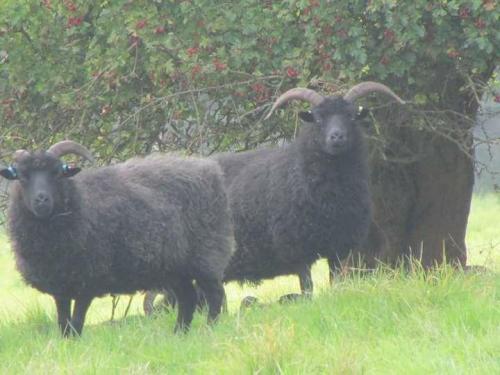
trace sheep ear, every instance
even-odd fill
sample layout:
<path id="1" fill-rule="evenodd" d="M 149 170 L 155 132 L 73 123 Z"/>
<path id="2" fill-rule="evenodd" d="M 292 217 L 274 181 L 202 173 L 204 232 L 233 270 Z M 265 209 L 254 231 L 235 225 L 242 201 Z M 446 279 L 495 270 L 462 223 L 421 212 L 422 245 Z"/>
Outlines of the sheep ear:
<path id="1" fill-rule="evenodd" d="M 63 164 L 62 167 L 62 175 L 65 177 L 71 177 L 77 174 L 81 171 L 81 168 L 65 164 Z"/>
<path id="2" fill-rule="evenodd" d="M 0 171 L 0 175 L 5 178 L 9 180 L 14 180 L 18 179 L 18 176 L 17 171 L 14 167 L 10 166 L 7 168 L 1 169 Z"/>
<path id="3" fill-rule="evenodd" d="M 299 112 L 299 116 L 304 122 L 308 122 L 309 123 L 314 122 L 314 118 L 313 115 L 311 111 L 307 111 L 303 112 Z"/>
<path id="4" fill-rule="evenodd" d="M 358 119 L 362 119 L 366 117 L 369 113 L 370 112 L 369 109 L 365 108 L 361 106 L 360 106 L 356 114 L 356 118 Z"/>

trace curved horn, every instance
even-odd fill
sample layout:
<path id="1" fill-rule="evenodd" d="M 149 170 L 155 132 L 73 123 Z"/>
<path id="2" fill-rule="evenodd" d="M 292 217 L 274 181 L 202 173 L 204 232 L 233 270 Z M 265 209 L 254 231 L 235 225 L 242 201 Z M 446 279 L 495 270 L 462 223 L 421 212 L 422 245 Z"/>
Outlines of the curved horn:
<path id="1" fill-rule="evenodd" d="M 16 150 L 13 156 L 13 160 L 16 162 L 20 161 L 21 158 L 30 154 L 29 151 L 22 149 Z"/>
<path id="2" fill-rule="evenodd" d="M 83 157 L 89 161 L 93 163 L 94 159 L 92 155 L 88 149 L 76 142 L 69 140 L 65 140 L 57 143 L 51 146 L 47 151 L 48 152 L 59 158 L 60 157 L 67 154 L 72 153 Z"/>
<path id="3" fill-rule="evenodd" d="M 313 105 L 317 105 L 321 103 L 324 99 L 322 95 L 311 89 L 305 88 L 294 88 L 287 91 L 280 96 L 274 103 L 269 113 L 265 118 L 266 120 L 273 114 L 274 110 L 286 102 L 294 99 L 298 99 L 306 101 Z"/>
<path id="4" fill-rule="evenodd" d="M 367 82 L 362 82 L 354 86 L 345 94 L 343 98 L 347 101 L 352 102 L 359 98 L 367 95 L 373 92 L 377 92 L 385 94 L 391 97 L 395 100 L 400 104 L 405 104 L 405 101 L 397 95 L 388 87 L 380 83 L 371 81 L 365 81 Z"/>

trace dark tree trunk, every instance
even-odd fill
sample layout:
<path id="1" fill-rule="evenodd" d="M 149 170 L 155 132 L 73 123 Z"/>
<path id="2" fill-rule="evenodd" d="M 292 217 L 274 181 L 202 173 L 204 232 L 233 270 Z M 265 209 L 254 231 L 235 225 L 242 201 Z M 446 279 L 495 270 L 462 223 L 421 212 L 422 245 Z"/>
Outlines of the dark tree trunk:
<path id="1" fill-rule="evenodd" d="M 432 149 L 427 158 L 416 164 L 414 182 L 417 188 L 417 193 L 414 206 L 409 218 L 411 225 L 408 229 L 408 245 L 411 250 L 411 254 L 421 258 L 424 266 L 428 266 L 445 261 L 460 264 L 465 267 L 467 258 L 465 242 L 465 236 L 474 180 L 473 162 L 456 144 L 442 138 L 431 141 Z"/>
<path id="2" fill-rule="evenodd" d="M 378 227 L 374 227 L 362 250 L 369 266 L 375 257 L 386 263 L 394 264 L 410 255 L 420 260 L 425 268 L 444 262 L 465 266 L 467 259 L 465 236 L 474 180 L 474 167 L 471 129 L 477 109 L 477 101 L 459 92 L 464 81 L 456 79 L 437 83 L 443 86 L 440 102 L 435 105 L 440 111 L 430 113 L 425 111 L 410 113 L 406 110 L 392 108 L 380 110 L 375 114 L 384 135 L 384 142 L 372 142 L 371 166 L 372 170 L 372 187 L 374 199 L 374 220 Z"/>
<path id="3" fill-rule="evenodd" d="M 472 160 L 454 143 L 442 138 L 426 139 L 425 134 L 413 135 L 411 142 L 423 142 L 429 147 L 419 160 L 408 164 L 375 160 L 373 164 L 373 174 L 372 178 L 375 212 L 375 221 L 380 229 L 373 229 L 364 251 L 372 255 L 374 250 L 381 251 L 378 257 L 383 261 L 393 264 L 402 257 L 410 255 L 421 260 L 425 268 L 444 261 L 465 265 L 466 259 L 465 234 L 474 178 Z M 384 243 L 376 239 L 381 230 L 387 241 Z"/>

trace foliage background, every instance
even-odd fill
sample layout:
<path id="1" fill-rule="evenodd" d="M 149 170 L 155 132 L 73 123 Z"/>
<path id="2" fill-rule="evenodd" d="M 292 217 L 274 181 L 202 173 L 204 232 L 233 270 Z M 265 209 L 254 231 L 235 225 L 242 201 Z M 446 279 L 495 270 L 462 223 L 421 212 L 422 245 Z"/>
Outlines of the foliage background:
<path id="1" fill-rule="evenodd" d="M 93 148 L 103 162 L 157 149 L 179 149 L 206 154 L 219 150 L 252 148 L 260 143 L 292 136 L 296 125 L 292 111 L 280 114 L 290 121 L 273 120 L 262 122 L 263 114 L 276 95 L 293 86 L 308 85 L 332 94 L 359 80 L 374 79 L 390 83 L 399 94 L 419 105 L 442 109 L 439 94 L 447 80 L 459 74 L 464 83 L 461 88 L 473 101 L 481 95 L 497 61 L 500 44 L 499 11 L 495 1 L 389 1 L 249 0 L 228 2 L 201 0 L 179 1 L 155 1 L 151 0 L 86 2 L 63 0 L 5 0 L 0 7 L 0 119 L 1 123 L 0 148 L 6 154 L 20 147 L 39 147 L 66 137 L 76 139 Z"/>
<path id="2" fill-rule="evenodd" d="M 0 152 L 6 164 L 12 151 L 19 148 L 42 148 L 63 138 L 72 138 L 90 147 L 101 164 L 156 150 L 175 150 L 206 155 L 223 150 L 243 150 L 293 137 L 299 125 L 295 111 L 283 110 L 265 122 L 263 117 L 275 97 L 292 86 L 308 86 L 327 94 L 340 93 L 356 82 L 369 79 L 384 82 L 412 104 L 403 108 L 369 99 L 375 126 L 369 128 L 375 220 L 389 238 L 389 245 L 381 258 L 391 262 L 426 243 L 425 266 L 441 261 L 445 239 L 447 259 L 465 264 L 464 237 L 472 189 L 472 129 L 481 98 L 498 101 L 491 84 L 500 49 L 500 10 L 494 0 L 454 1 L 392 1 L 246 0 L 229 2 L 201 0 L 175 1 L 108 1 L 94 2 L 62 0 L 6 0 L 0 4 Z"/>

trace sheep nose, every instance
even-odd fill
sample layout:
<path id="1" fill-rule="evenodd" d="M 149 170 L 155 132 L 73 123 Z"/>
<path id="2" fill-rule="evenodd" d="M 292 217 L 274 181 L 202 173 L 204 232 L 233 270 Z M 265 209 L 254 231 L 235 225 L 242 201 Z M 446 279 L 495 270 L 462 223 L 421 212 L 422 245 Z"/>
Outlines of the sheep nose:
<path id="1" fill-rule="evenodd" d="M 345 139 L 345 133 L 340 131 L 335 131 L 330 134 L 330 141 L 337 143 L 338 142 L 343 142 Z"/>
<path id="2" fill-rule="evenodd" d="M 38 193 L 35 199 L 35 203 L 38 205 L 40 205 L 47 204 L 49 201 L 49 197 L 47 194 L 43 193 Z"/>

